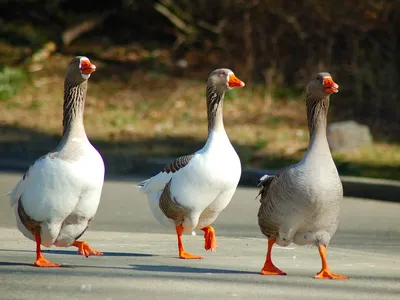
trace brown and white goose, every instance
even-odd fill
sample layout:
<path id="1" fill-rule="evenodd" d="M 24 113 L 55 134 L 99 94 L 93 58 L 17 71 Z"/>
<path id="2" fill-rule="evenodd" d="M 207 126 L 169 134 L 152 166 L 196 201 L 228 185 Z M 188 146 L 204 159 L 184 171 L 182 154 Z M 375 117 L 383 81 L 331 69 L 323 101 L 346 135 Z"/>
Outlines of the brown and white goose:
<path id="1" fill-rule="evenodd" d="M 101 253 L 93 249 L 84 241 L 78 241 L 89 225 L 97 210 L 99 204 L 104 178 L 104 164 L 102 158 L 98 152 L 91 144 L 86 135 L 83 122 L 83 114 L 89 76 L 97 68 L 85 57 L 75 57 L 69 64 L 66 74 L 64 88 L 63 136 L 59 144 L 54 150 L 35 161 L 10 194 L 10 201 L 15 213 L 18 228 L 27 238 L 36 241 L 36 250 L 37 258 L 34 264 L 39 267 L 57 267 L 61 265 L 50 262 L 43 257 L 41 250 L 41 245 L 48 247 L 54 245 L 60 247 L 76 246 L 79 253 L 86 256 L 93 255 L 101 255 Z"/>
<path id="2" fill-rule="evenodd" d="M 287 275 L 273 264 L 271 258 L 272 246 L 276 243 L 281 246 L 286 246 L 292 243 L 300 245 L 313 244 L 318 247 L 322 262 L 322 268 L 315 278 L 324 279 L 345 279 L 349 277 L 332 273 L 328 267 L 326 259 L 326 249 L 338 226 L 339 208 L 343 195 L 342 185 L 330 151 L 326 135 L 327 117 L 330 95 L 338 92 L 339 87 L 332 79 L 330 73 L 319 73 L 313 76 L 307 87 L 306 99 L 308 124 L 310 136 L 310 140 L 308 149 L 301 161 L 296 164 L 286 168 L 274 176 L 265 175 L 260 180 L 261 189 L 259 195 L 261 204 L 258 214 L 258 223 L 262 233 L 268 237 L 268 249 L 265 263 L 260 273 L 266 275 Z"/>
<path id="3" fill-rule="evenodd" d="M 224 128 L 222 108 L 224 93 L 232 88 L 243 87 L 244 83 L 236 77 L 230 69 L 217 69 L 211 73 L 208 79 L 206 92 L 208 121 L 208 138 L 204 147 L 193 154 L 178 158 L 156 175 L 142 182 L 138 186 L 139 190 L 146 194 L 153 214 L 158 221 L 162 224 L 175 227 L 178 240 L 179 257 L 183 259 L 199 259 L 203 257 L 187 253 L 184 249 L 182 241 L 182 233 L 198 229 L 204 231 L 205 249 L 215 251 L 216 247 L 216 242 L 214 230 L 210 225 L 218 216 L 221 211 L 229 204 L 238 184 L 241 174 L 241 165 L 238 155 L 232 146 Z"/>

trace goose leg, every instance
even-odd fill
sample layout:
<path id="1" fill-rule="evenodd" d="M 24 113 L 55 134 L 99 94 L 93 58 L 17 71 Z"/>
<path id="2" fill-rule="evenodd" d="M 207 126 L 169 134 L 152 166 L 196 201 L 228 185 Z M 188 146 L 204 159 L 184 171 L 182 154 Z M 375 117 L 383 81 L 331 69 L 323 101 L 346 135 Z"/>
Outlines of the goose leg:
<path id="1" fill-rule="evenodd" d="M 348 276 L 341 275 L 337 274 L 331 272 L 328 266 L 326 258 L 326 246 L 322 245 L 318 246 L 318 247 L 322 262 L 322 267 L 321 271 L 313 278 L 320 279 L 348 279 Z"/>
<path id="2" fill-rule="evenodd" d="M 268 240 L 268 248 L 266 258 L 266 260 L 262 269 L 261 272 L 262 275 L 286 275 L 286 273 L 277 268 L 272 262 L 271 256 L 272 248 L 275 243 L 276 239 L 274 238 L 272 238 Z"/>
<path id="3" fill-rule="evenodd" d="M 184 229 L 183 226 L 179 225 L 180 226 L 176 226 L 176 231 L 178 239 L 178 243 L 179 257 L 182 259 L 203 259 L 203 257 L 201 256 L 194 255 L 186 252 L 184 249 L 182 239 L 182 234 Z"/>
<path id="4" fill-rule="evenodd" d="M 72 245 L 78 248 L 78 252 L 86 257 L 93 255 L 100 256 L 104 254 L 90 247 L 88 243 L 85 241 L 74 241 L 74 242 Z"/>
<path id="5" fill-rule="evenodd" d="M 59 267 L 62 265 L 53 263 L 44 258 L 41 249 L 41 239 L 40 234 L 35 234 L 36 246 L 36 253 L 37 257 L 35 262 L 34 265 L 38 267 Z"/>
<path id="6" fill-rule="evenodd" d="M 206 250 L 210 250 L 213 252 L 215 252 L 217 247 L 215 233 L 215 232 L 212 226 L 207 226 L 203 228 L 200 230 L 204 231 L 205 247 Z"/>

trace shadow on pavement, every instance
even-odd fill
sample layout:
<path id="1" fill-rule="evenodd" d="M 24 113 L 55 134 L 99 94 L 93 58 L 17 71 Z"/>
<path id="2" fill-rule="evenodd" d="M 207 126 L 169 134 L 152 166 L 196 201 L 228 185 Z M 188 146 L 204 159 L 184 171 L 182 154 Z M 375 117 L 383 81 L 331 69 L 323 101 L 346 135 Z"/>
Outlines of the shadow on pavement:
<path id="1" fill-rule="evenodd" d="M 198 273 L 221 274 L 260 274 L 255 272 L 236 270 L 217 269 L 205 268 L 191 267 L 179 266 L 145 265 L 131 265 L 135 270 L 140 271 L 159 272 L 163 272 L 186 273 Z"/>
<path id="2" fill-rule="evenodd" d="M 116 257 L 149 257 L 158 256 L 153 254 L 141 253 L 119 252 L 102 252 L 103 256 Z M 69 250 L 42 250 L 43 253 L 46 254 L 69 255 L 81 255 L 76 252 L 77 251 Z M 35 251 L 25 250 L 4 249 L 0 249 L 0 252 L 20 252 L 31 253 L 35 253 Z"/>

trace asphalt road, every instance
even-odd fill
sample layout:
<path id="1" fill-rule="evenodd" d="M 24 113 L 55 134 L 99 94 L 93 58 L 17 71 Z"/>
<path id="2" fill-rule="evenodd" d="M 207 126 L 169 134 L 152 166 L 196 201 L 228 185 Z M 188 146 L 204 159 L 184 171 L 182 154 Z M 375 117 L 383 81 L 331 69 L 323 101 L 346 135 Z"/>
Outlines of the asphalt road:
<path id="1" fill-rule="evenodd" d="M 293 245 L 286 248 L 274 247 L 274 262 L 278 267 L 287 272 L 288 276 L 264 276 L 258 275 L 265 259 L 266 241 L 259 232 L 256 217 L 259 202 L 255 200 L 257 189 L 239 187 L 231 203 L 214 224 L 217 236 L 218 248 L 216 253 L 204 252 L 203 239 L 200 233 L 196 236 L 186 235 L 183 240 L 187 251 L 205 256 L 204 260 L 177 260 L 176 238 L 173 229 L 167 229 L 153 219 L 145 197 L 136 190 L 135 185 L 141 178 L 122 180 L 106 180 L 101 202 L 96 218 L 84 237 L 94 248 L 104 252 L 104 256 L 85 258 L 76 254 L 75 248 L 45 250 L 46 257 L 55 262 L 64 264 L 62 269 L 42 269 L 33 267 L 35 244 L 18 233 L 6 193 L 14 186 L 21 174 L 0 173 L 0 299 L 177 299 L 266 299 L 400 299 L 400 204 L 363 199 L 345 198 L 342 204 L 341 217 L 339 228 L 328 249 L 328 261 L 333 272 L 350 276 L 350 280 L 344 281 L 315 280 L 311 278 L 320 268 L 320 260 L 316 247 L 301 247 Z"/>

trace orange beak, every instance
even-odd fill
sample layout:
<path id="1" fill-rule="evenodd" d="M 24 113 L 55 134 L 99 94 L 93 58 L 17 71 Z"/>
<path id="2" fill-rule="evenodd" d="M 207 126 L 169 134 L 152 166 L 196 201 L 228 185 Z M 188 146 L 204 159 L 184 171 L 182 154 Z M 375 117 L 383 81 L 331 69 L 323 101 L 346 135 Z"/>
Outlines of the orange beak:
<path id="1" fill-rule="evenodd" d="M 228 80 L 228 86 L 232 88 L 239 87 L 244 87 L 245 85 L 245 83 L 239 79 L 233 74 L 230 74 Z"/>
<path id="2" fill-rule="evenodd" d="M 81 60 L 81 64 L 80 67 L 82 74 L 87 75 L 88 75 L 92 73 L 96 70 L 96 66 L 93 64 L 88 60 Z"/>
<path id="3" fill-rule="evenodd" d="M 331 77 L 325 77 L 323 81 L 323 87 L 325 92 L 330 94 L 337 93 L 338 91 L 339 85 L 335 83 Z"/>

